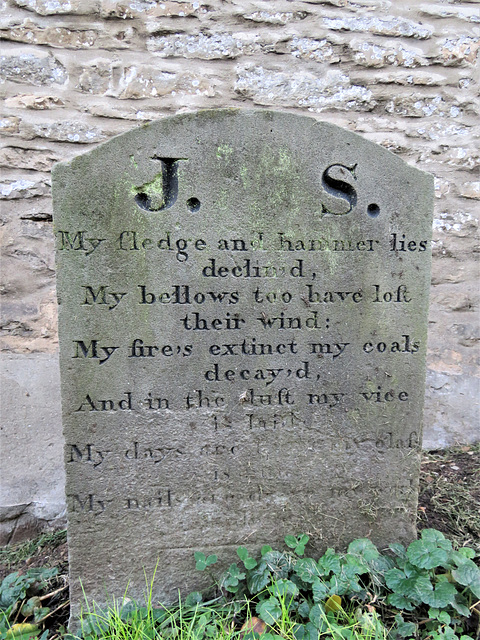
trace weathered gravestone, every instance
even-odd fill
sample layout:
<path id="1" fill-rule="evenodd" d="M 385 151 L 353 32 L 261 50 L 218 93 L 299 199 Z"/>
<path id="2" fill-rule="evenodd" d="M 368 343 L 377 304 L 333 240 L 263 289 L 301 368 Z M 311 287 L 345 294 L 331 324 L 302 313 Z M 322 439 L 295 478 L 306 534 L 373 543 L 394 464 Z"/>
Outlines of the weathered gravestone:
<path id="1" fill-rule="evenodd" d="M 309 532 L 315 554 L 331 544 L 339 548 L 356 537 L 369 536 L 379 545 L 414 538 L 424 385 L 433 179 L 376 145 L 340 128 L 306 117 L 267 111 L 219 110 L 178 116 L 143 126 L 55 168 L 54 183 L 63 410 L 64 414 L 72 596 L 76 611 L 82 599 L 79 578 L 88 596 L 102 602 L 107 594 L 121 596 L 128 581 L 130 597 L 139 597 L 158 560 L 155 596 L 166 602 L 200 584 L 192 556 L 195 549 L 217 554 L 230 563 L 237 545 L 281 544 L 285 533 Z"/>

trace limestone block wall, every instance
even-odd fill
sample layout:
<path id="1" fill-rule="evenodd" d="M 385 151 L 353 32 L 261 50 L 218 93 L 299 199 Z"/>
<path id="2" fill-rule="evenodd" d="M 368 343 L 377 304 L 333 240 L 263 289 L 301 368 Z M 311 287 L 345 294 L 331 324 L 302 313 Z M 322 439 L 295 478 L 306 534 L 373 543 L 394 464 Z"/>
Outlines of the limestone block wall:
<path id="1" fill-rule="evenodd" d="M 6 435 L 15 423 L 16 431 L 52 442 L 49 459 L 50 471 L 61 486 L 60 419 L 58 377 L 52 374 L 57 346 L 55 285 L 50 178 L 51 166 L 146 121 L 189 110 L 216 107 L 272 108 L 307 114 L 353 130 L 435 176 L 436 191 L 424 446 L 431 448 L 480 439 L 478 379 L 478 220 L 480 193 L 479 96 L 480 5 L 477 0 L 305 0 L 210 0 L 190 2 L 167 0 L 0 0 L 0 37 L 2 41 L 0 80 L 4 100 L 1 118 L 2 141 L 0 145 L 2 262 L 0 346 L 6 365 L 3 372 L 9 384 L 21 378 L 26 411 L 19 412 L 12 393 L 5 393 L 2 408 L 4 449 L 17 464 L 40 465 Z M 20 479 L 9 495 L 10 477 L 2 505 L 22 504 Z M 38 394 L 37 382 L 46 366 L 52 381 L 49 394 Z M 43 499 L 41 491 L 23 512 L 39 510 Z"/>

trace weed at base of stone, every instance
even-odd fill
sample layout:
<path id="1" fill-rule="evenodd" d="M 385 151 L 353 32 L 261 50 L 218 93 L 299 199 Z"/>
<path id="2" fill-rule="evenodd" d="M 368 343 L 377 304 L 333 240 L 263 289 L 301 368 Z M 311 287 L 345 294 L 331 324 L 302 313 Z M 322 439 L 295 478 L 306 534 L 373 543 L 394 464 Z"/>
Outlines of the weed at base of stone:
<path id="1" fill-rule="evenodd" d="M 128 593 L 104 607 L 86 602 L 79 623 L 78 635 L 67 634 L 66 640 L 152 640 L 157 639 L 200 640 L 237 638 L 241 640 L 317 640 L 321 638 L 339 640 L 476 640 L 480 627 L 480 570 L 475 562 L 476 552 L 468 547 L 455 547 L 439 530 L 427 529 L 422 531 L 420 538 L 409 545 L 391 544 L 384 554 L 368 539 L 355 539 L 344 553 L 329 549 L 317 560 L 305 556 L 309 538 L 306 534 L 285 537 L 286 550 L 276 550 L 265 544 L 258 558 L 251 556 L 245 546 L 237 549 L 238 559 L 217 579 L 212 571 L 218 557 L 198 551 L 195 555 L 197 570 L 211 574 L 212 586 L 208 595 L 193 591 L 175 606 L 168 608 L 155 604 L 153 599 L 155 575 L 146 584 L 144 607 L 128 599 Z M 22 635 L 14 630 L 15 621 L 9 630 L 1 629 L 1 640 L 17 640 Z M 47 636 L 39 630 L 27 636 L 45 640 Z M 4 585 L 2 584 L 0 598 L 2 603 Z"/>

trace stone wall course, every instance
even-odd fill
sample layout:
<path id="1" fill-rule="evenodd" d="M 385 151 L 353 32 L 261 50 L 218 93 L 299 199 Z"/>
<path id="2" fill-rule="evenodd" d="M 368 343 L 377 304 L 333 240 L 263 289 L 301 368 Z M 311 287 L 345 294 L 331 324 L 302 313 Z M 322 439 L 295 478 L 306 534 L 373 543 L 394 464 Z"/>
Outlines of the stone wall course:
<path id="1" fill-rule="evenodd" d="M 480 192 L 479 111 L 480 6 L 476 0 L 420 2 L 409 0 L 400 3 L 383 0 L 233 1 L 79 0 L 0 0 L 2 52 L 0 60 L 0 86 L 4 100 L 0 117 L 0 166 L 2 170 L 1 208 L 3 259 L 8 280 L 2 294 L 2 351 L 15 354 L 56 353 L 55 294 L 49 173 L 54 162 L 68 159 L 143 122 L 190 110 L 223 107 L 279 109 L 311 115 L 359 133 L 436 177 L 436 211 L 434 225 L 430 349 L 425 422 L 426 446 L 480 439 L 478 405 L 461 403 L 456 394 L 479 393 L 479 377 L 472 363 L 478 351 L 478 302 L 474 289 L 479 273 L 478 221 Z"/>
<path id="2" fill-rule="evenodd" d="M 98 12 L 99 6 L 98 0 L 11 0 L 12 6 L 21 7 L 28 11 L 44 16 L 64 15 L 65 14 L 87 15 Z"/>
<path id="3" fill-rule="evenodd" d="M 47 149 L 35 149 L 13 146 L 5 146 L 0 151 L 0 166 L 9 168 L 30 169 L 37 171 L 50 171 L 54 163 L 59 161 L 59 155 Z"/>
<path id="4" fill-rule="evenodd" d="M 20 24 L 14 24 L 0 30 L 0 39 L 39 45 L 46 45 L 57 48 L 61 48 L 74 49 L 83 48 L 87 49 L 95 45 L 98 38 L 98 32 L 91 29 L 77 30 L 59 26 L 51 27 L 43 27 L 27 18 Z"/>
<path id="5" fill-rule="evenodd" d="M 232 34 L 200 34 L 196 35 L 184 34 L 177 34 L 169 36 L 155 36 L 148 39 L 147 46 L 148 50 L 154 52 L 159 56 L 166 57 L 200 58 L 205 60 L 222 59 L 233 59 L 243 55 L 250 55 L 259 49 L 261 45 L 251 41 L 251 38 L 245 38 L 242 34 L 238 35 Z"/>
<path id="6" fill-rule="evenodd" d="M 19 133 L 19 129 L 21 120 L 19 116 L 8 116 L 0 118 L 0 130 L 3 135 L 10 135 L 14 134 Z"/>
<path id="7" fill-rule="evenodd" d="M 44 96 L 28 94 L 22 95 L 20 94 L 6 99 L 5 104 L 6 108 L 21 108 L 37 110 L 42 110 L 56 108 L 66 106 L 63 100 L 57 96 L 44 95 Z"/>
<path id="8" fill-rule="evenodd" d="M 103 141 L 107 137 L 100 127 L 75 120 L 63 120 L 60 122 L 52 122 L 48 121 L 42 122 L 25 122 L 22 128 L 22 133 L 26 139 L 43 138 L 54 141 L 87 144 Z"/>
<path id="9" fill-rule="evenodd" d="M 379 18 L 375 16 L 360 16 L 358 17 L 323 17 L 323 23 L 326 28 L 334 30 L 359 32 L 362 33 L 368 32 L 376 35 L 415 38 L 420 40 L 431 38 L 434 32 L 433 27 L 412 21 L 408 19 L 392 16 L 388 16 L 384 18 Z"/>
<path id="10" fill-rule="evenodd" d="M 476 199 L 476 200 L 480 199 L 480 181 L 468 181 L 461 185 L 460 186 L 460 195 L 465 198 L 472 199 Z"/>
<path id="11" fill-rule="evenodd" d="M 376 103 L 372 98 L 372 92 L 364 86 L 352 85 L 348 76 L 340 71 L 334 70 L 326 72 L 323 77 L 316 77 L 312 74 L 288 74 L 259 66 L 249 66 L 238 69 L 235 91 L 243 97 L 252 99 L 254 104 L 273 106 L 277 105 L 306 107 L 316 112 L 321 112 L 327 109 L 355 110 L 360 111 L 373 109 Z"/>
<path id="12" fill-rule="evenodd" d="M 477 37 L 472 37 L 468 35 L 459 36 L 461 37 L 446 39 L 438 44 L 439 51 L 438 55 L 434 60 L 446 66 L 453 66 L 470 64 L 474 65 L 477 59 L 478 51 L 480 44 L 480 39 Z"/>
<path id="13" fill-rule="evenodd" d="M 134 19 L 142 16 L 150 18 L 169 17 L 175 17 L 179 18 L 190 17 L 199 17 L 209 12 L 210 8 L 198 2 L 179 2 L 173 1 L 159 2 L 151 1 L 125 2 L 118 2 L 115 0 L 101 0 L 100 5 L 100 17 L 107 18 Z"/>
<path id="14" fill-rule="evenodd" d="M 10 81 L 18 83 L 24 83 L 32 85 L 63 84 L 67 82 L 68 76 L 66 69 L 57 58 L 47 53 L 43 54 L 38 54 L 27 52 L 16 55 L 2 55 L 0 58 L 0 81 Z"/>
<path id="15" fill-rule="evenodd" d="M 445 6 L 444 4 L 422 4 L 420 7 L 420 13 L 429 16 L 433 16 L 443 18 L 455 18 L 469 22 L 476 23 L 480 23 L 480 16 L 477 7 L 463 7 L 452 5 Z"/>
<path id="16" fill-rule="evenodd" d="M 30 198 L 48 194 L 50 189 L 50 181 L 42 180 L 33 180 L 27 177 L 5 181 L 0 184 L 0 199 L 9 200 L 7 199 L 26 198 Z"/>
<path id="17" fill-rule="evenodd" d="M 369 42 L 364 40 L 352 39 L 349 46 L 353 53 L 353 59 L 355 63 L 362 66 L 378 68 L 392 67 L 404 67 L 409 69 L 429 65 L 428 57 L 424 54 L 422 48 L 409 46 L 407 47 L 401 43 L 389 41 L 383 46 Z"/>

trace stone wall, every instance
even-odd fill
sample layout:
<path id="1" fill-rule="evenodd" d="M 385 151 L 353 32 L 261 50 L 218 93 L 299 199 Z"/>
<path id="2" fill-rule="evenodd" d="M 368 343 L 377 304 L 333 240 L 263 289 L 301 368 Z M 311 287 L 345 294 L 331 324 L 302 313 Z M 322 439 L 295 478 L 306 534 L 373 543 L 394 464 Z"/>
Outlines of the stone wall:
<path id="1" fill-rule="evenodd" d="M 3 135 L 0 151 L 3 285 L 0 331 L 6 381 L 19 393 L 5 393 L 2 411 L 4 447 L 10 462 L 62 484 L 61 441 L 58 376 L 52 374 L 57 347 L 54 254 L 49 173 L 54 162 L 68 159 L 117 134 L 152 119 L 197 108 L 258 106 L 308 114 L 348 128 L 383 146 L 419 168 L 435 174 L 436 194 L 424 447 L 431 448 L 480 439 L 476 322 L 478 318 L 478 202 L 480 195 L 478 64 L 480 41 L 480 6 L 477 1 L 365 0 L 279 1 L 213 0 L 206 3 L 145 0 L 1 0 L 0 36 L 3 40 L 0 73 L 4 98 L 1 128 Z M 21 514 L 42 510 L 50 490 L 38 491 L 34 502 L 19 495 L 20 479 L 12 490 L 9 476 L 2 505 L 26 505 Z M 38 438 L 45 449 L 41 462 L 21 442 L 23 437 Z M 6 539 L 14 537 L 18 521 L 11 515 Z M 39 393 L 40 384 L 50 378 L 49 394 Z M 17 395 L 22 395 L 25 411 L 19 411 Z"/>

